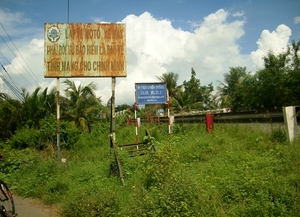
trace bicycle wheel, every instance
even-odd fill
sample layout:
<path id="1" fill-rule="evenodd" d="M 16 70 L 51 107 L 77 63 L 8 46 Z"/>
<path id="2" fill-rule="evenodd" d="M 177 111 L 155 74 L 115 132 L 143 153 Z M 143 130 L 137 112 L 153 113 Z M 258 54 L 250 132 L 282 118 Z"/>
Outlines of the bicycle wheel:
<path id="1" fill-rule="evenodd" d="M 15 209 L 13 197 L 7 185 L 1 180 L 0 181 L 0 202 L 1 212 L 5 214 L 6 217 L 14 217 L 15 215 Z"/>

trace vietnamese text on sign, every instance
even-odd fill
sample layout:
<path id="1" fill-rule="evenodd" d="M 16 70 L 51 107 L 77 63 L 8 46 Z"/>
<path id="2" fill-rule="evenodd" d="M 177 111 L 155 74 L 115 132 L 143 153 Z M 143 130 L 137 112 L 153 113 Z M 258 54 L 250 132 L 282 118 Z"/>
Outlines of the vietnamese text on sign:
<path id="1" fill-rule="evenodd" d="M 137 104 L 143 105 L 148 104 L 165 104 L 166 102 L 166 84 L 164 83 L 137 83 L 135 84 L 136 94 L 136 98 Z"/>
<path id="2" fill-rule="evenodd" d="M 127 75 L 126 66 L 126 45 L 125 24 L 102 24 L 58 23 L 56 24 L 45 24 L 44 49 L 44 76 L 47 77 L 124 77 Z"/>

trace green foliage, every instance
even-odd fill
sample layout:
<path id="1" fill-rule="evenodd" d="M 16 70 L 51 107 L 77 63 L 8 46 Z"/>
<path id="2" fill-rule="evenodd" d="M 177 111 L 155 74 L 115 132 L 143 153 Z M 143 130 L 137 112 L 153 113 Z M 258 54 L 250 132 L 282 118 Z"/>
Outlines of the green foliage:
<path id="1" fill-rule="evenodd" d="M 32 128 L 26 127 L 22 128 L 24 129 L 19 130 L 18 129 L 14 135 L 13 135 L 9 141 L 8 141 L 12 148 L 17 149 L 23 149 L 31 147 L 32 148 L 36 148 L 40 149 L 42 147 L 41 140 L 42 140 L 40 131 Z"/>
<path id="2" fill-rule="evenodd" d="M 40 120 L 54 113 L 56 108 L 54 98 L 55 100 L 55 91 L 53 88 L 48 94 L 48 88 L 46 88 L 41 92 L 40 93 L 41 88 L 37 87 L 32 94 L 28 93 L 23 87 L 22 89 L 22 93 L 23 99 L 22 104 L 20 108 L 22 124 L 23 126 L 26 125 L 30 127 L 39 128 L 40 126 Z"/>
<path id="3" fill-rule="evenodd" d="M 246 67 L 231 67 L 229 72 L 224 75 L 225 83 L 222 83 L 218 88 L 221 101 L 221 105 L 231 107 L 233 111 L 256 109 L 270 109 L 279 108 L 286 106 L 298 105 L 300 102 L 298 96 L 300 92 L 300 77 L 299 64 L 300 60 L 298 52 L 300 47 L 300 43 L 293 41 L 292 46 L 288 46 L 287 50 L 276 55 L 271 50 L 264 58 L 264 67 L 256 72 L 251 74 L 246 72 Z"/>
<path id="4" fill-rule="evenodd" d="M 167 133 L 167 127 L 163 124 L 151 124 L 143 126 L 138 130 L 149 129 L 151 136 L 142 136 L 151 144 L 154 136 L 158 152 L 130 158 L 125 152 L 118 151 L 124 175 L 124 186 L 121 185 L 120 179 L 115 164 L 115 175 L 110 174 L 111 167 L 114 157 L 109 146 L 109 123 L 93 124 L 91 133 L 81 133 L 77 142 L 70 150 L 62 150 L 67 158 L 67 163 L 63 164 L 55 158 L 49 156 L 47 152 L 32 149 L 12 150 L 3 143 L 1 152 L 5 155 L 1 162 L 0 178 L 4 179 L 14 191 L 21 195 L 40 198 L 43 202 L 60 207 L 62 216 L 199 216 L 297 216 L 300 211 L 299 201 L 300 183 L 300 175 L 296 172 L 300 166 L 300 145 L 299 140 L 290 145 L 281 139 L 283 135 L 274 131 L 265 132 L 252 125 L 241 126 L 237 125 L 215 124 L 214 130 L 211 134 L 206 133 L 205 124 L 186 124 L 174 125 L 171 138 L 161 134 Z M 118 144 L 134 143 L 126 137 L 133 131 L 131 140 L 134 140 L 134 128 L 130 126 L 117 129 L 116 136 Z"/>
<path id="5" fill-rule="evenodd" d="M 179 112 L 189 112 L 190 110 L 190 106 L 191 108 L 192 101 L 191 97 L 189 93 L 181 90 L 180 92 L 179 90 L 175 98 L 176 102 L 175 106 L 172 106 L 177 110 L 179 110 Z"/>
<path id="6" fill-rule="evenodd" d="M 172 183 L 168 182 L 163 184 L 163 188 L 157 188 L 153 187 L 149 190 L 139 189 L 141 188 L 135 189 L 134 188 L 133 197 L 138 199 L 135 205 L 129 214 L 131 216 L 183 216 L 201 216 L 200 210 L 206 205 L 198 202 L 201 202 L 200 195 L 200 189 L 197 189 L 195 183 L 191 183 L 189 179 L 182 178 L 180 179 L 173 179 Z"/>
<path id="7" fill-rule="evenodd" d="M 273 130 L 271 133 L 271 141 L 274 142 L 283 143 L 287 141 L 286 132 L 282 129 L 276 129 L 278 130 Z"/>
<path id="8" fill-rule="evenodd" d="M 222 106 L 226 106 L 231 107 L 234 111 L 239 110 L 240 106 L 241 108 L 240 102 L 241 104 L 243 96 L 242 98 L 243 91 L 241 91 L 242 85 L 242 83 L 247 74 L 246 69 L 246 67 L 230 67 L 230 71 L 224 75 L 224 77 L 225 83 L 221 83 L 223 85 L 218 88 L 221 96 L 223 100 L 221 104 Z"/>
<path id="9" fill-rule="evenodd" d="M 54 116 L 49 116 L 51 117 L 41 120 L 40 125 L 41 125 L 40 129 L 25 127 L 16 131 L 16 132 L 8 141 L 8 142 L 12 148 L 18 149 L 33 148 L 41 150 L 49 147 L 50 146 L 55 147 L 57 142 L 57 125 Z M 61 147 L 68 149 L 74 146 L 78 139 L 80 134 L 80 131 L 70 123 L 64 121 L 60 123 L 60 135 Z"/>
<path id="10" fill-rule="evenodd" d="M 104 190 L 98 189 L 97 192 L 87 188 L 88 187 L 83 187 L 81 192 L 73 195 L 67 199 L 64 209 L 63 216 L 68 217 L 79 216 L 83 217 L 98 216 L 105 217 L 118 216 L 119 209 L 118 203 L 116 200 L 116 195 L 112 192 L 108 192 Z"/>
<path id="11" fill-rule="evenodd" d="M 128 111 L 124 111 L 126 112 L 123 114 L 117 115 L 115 121 L 116 119 L 116 127 L 123 127 L 127 125 L 128 119 L 128 118 L 132 118 L 133 116 L 132 112 Z"/>
<path id="12" fill-rule="evenodd" d="M 60 128 L 60 141 L 61 147 L 69 150 L 70 149 L 75 145 L 80 137 L 81 131 L 76 127 L 67 122 L 62 122 Z M 54 140 L 56 141 L 51 144 L 56 144 L 57 142 L 57 140 Z M 55 138 L 57 139 L 57 137 Z"/>
<path id="13" fill-rule="evenodd" d="M 133 186 L 133 198 L 137 198 L 135 205 L 129 213 L 130 216 L 198 216 L 199 197 L 200 195 L 196 184 L 191 181 L 188 176 L 182 175 L 180 170 L 177 170 L 179 162 L 179 153 L 173 149 L 170 145 L 166 144 L 165 145 L 161 144 L 162 148 L 156 153 L 151 153 L 145 157 L 145 158 L 142 162 L 142 166 L 141 170 L 143 175 L 144 184 L 145 188 L 142 186 Z"/>
<path id="14" fill-rule="evenodd" d="M 82 131 L 90 132 L 90 126 L 95 120 L 99 119 L 98 117 L 101 110 L 101 102 L 99 98 L 97 98 L 94 92 L 96 89 L 96 85 L 92 82 L 87 85 L 81 85 L 81 84 L 77 87 L 75 83 L 68 79 L 62 82 L 66 84 L 65 92 L 68 98 L 64 106 L 68 108 L 65 110 L 65 114 L 70 120 L 74 121 L 77 127 L 81 128 Z"/>
<path id="15" fill-rule="evenodd" d="M 40 198 L 46 203 L 54 204 L 61 208 L 62 216 L 220 216 L 298 216 L 300 212 L 299 198 L 300 186 L 300 175 L 296 172 L 300 167 L 300 144 L 298 140 L 288 144 L 285 132 L 281 129 L 276 129 L 266 133 L 250 125 L 246 126 L 215 124 L 213 132 L 208 134 L 203 123 L 195 124 L 177 123 L 172 126 L 172 135 L 169 135 L 168 128 L 165 123 L 142 124 L 138 129 L 138 136 L 134 124 L 126 125 L 127 120 L 132 110 L 116 118 L 116 147 L 120 144 L 133 144 L 137 139 L 148 145 L 149 150 L 156 144 L 157 152 L 150 151 L 136 157 L 128 158 L 128 154 L 117 149 L 125 179 L 125 185 L 121 187 L 118 169 L 109 141 L 111 130 L 107 119 L 100 119 L 99 113 L 109 114 L 109 108 L 102 106 L 100 98 L 96 98 L 94 91 L 96 86 L 93 82 L 86 86 L 76 86 L 74 82 L 66 80 L 66 94 L 68 98 L 60 97 L 63 118 L 60 122 L 60 139 L 63 156 L 67 157 L 67 162 L 63 163 L 56 159 L 57 128 L 55 115 L 55 90 L 48 91 L 47 87 L 41 93 L 38 87 L 31 95 L 23 89 L 22 102 L 13 100 L 4 94 L 0 94 L 1 139 L 8 142 L 0 145 L 3 156 L 0 161 L 0 179 L 5 180 L 14 191 L 21 195 Z M 264 108 L 270 109 L 299 104 L 300 86 L 299 56 L 300 42 L 293 42 L 286 52 L 276 55 L 271 52 L 264 58 L 265 67 L 253 74 L 247 73 L 245 67 L 230 68 L 229 73 L 225 74 L 225 81 L 218 89 L 217 95 L 212 97 L 213 85 L 202 86 L 192 67 L 191 79 L 177 86 L 178 75 L 169 73 L 157 78 L 167 83 L 172 106 L 182 112 L 192 110 L 228 106 L 235 110 L 257 109 Z M 137 111 L 140 118 L 150 118 L 158 107 L 151 105 Z M 128 105 L 120 105 L 117 110 L 127 109 Z M 143 135 L 147 129 L 151 135 Z"/>
<path id="16" fill-rule="evenodd" d="M 1 153 L 3 156 L 0 161 L 0 179 L 5 179 L 15 173 L 18 173 L 21 169 L 22 165 L 27 164 L 29 164 L 33 162 L 33 157 L 31 153 L 30 149 L 16 150 L 13 151 L 5 145 L 1 148 Z"/>
<path id="17" fill-rule="evenodd" d="M 131 105 L 125 104 L 121 104 L 123 105 L 118 105 L 115 107 L 115 111 L 118 112 L 126 110 L 124 111 L 128 112 L 133 111 L 133 105 L 129 106 Z"/>
<path id="18" fill-rule="evenodd" d="M 180 134 L 185 135 L 188 131 L 187 126 L 184 124 L 180 123 L 178 124 L 177 124 L 173 126 L 172 125 L 172 130 L 173 134 Z"/>
<path id="19" fill-rule="evenodd" d="M 20 118 L 18 109 L 21 107 L 21 103 L 19 101 L 11 99 L 11 98 L 3 94 L 0 97 L 0 136 L 1 140 L 5 141 L 7 139 L 13 134 L 17 128 L 19 124 Z"/>
<path id="20" fill-rule="evenodd" d="M 189 81 L 185 81 L 183 82 L 183 86 L 185 93 L 189 95 L 191 100 L 191 102 L 192 104 L 203 100 L 202 97 L 202 95 L 200 87 L 200 79 L 197 79 L 196 77 L 196 73 L 194 69 L 192 67 L 191 72 L 191 77 Z"/>
<path id="21" fill-rule="evenodd" d="M 47 118 L 41 120 L 41 126 L 39 130 L 42 139 L 43 147 L 41 148 L 46 148 L 49 144 L 53 146 L 56 146 L 57 142 L 57 123 L 56 118 L 53 114 Z M 60 128 L 60 145 L 61 147 L 66 149 L 70 149 L 75 145 L 78 140 L 80 136 L 81 131 L 75 126 L 70 122 L 65 121 L 61 121 L 59 126 Z"/>
<path id="22" fill-rule="evenodd" d="M 149 149 L 152 148 L 153 144 L 154 145 L 155 138 L 149 135 L 147 135 L 143 137 L 143 142 L 145 145 L 146 143 Z"/>
<path id="23" fill-rule="evenodd" d="M 144 171 L 145 177 L 145 185 L 147 189 L 151 188 L 152 187 L 160 188 L 163 184 L 171 179 L 175 175 L 174 171 L 177 163 L 178 163 L 177 158 L 177 154 L 173 152 L 170 146 L 164 146 L 164 147 L 159 150 L 159 151 L 155 153 L 151 152 L 150 154 L 146 156 L 145 162 L 145 167 Z"/>
<path id="24" fill-rule="evenodd" d="M 178 89 L 177 83 L 179 76 L 178 74 L 171 72 L 167 72 L 169 73 L 163 73 L 162 76 L 156 76 L 160 81 L 166 83 L 166 86 L 169 92 L 169 96 L 172 97 L 176 96 Z"/>
<path id="25" fill-rule="evenodd" d="M 92 125 L 91 127 L 92 131 L 91 133 L 87 133 L 85 132 L 80 135 L 80 137 L 77 133 L 76 141 L 74 141 L 74 146 L 71 147 L 75 150 L 75 151 L 80 150 L 88 149 L 92 147 L 103 146 L 103 145 L 108 143 L 109 139 L 109 133 L 110 135 L 109 128 L 109 123 L 105 121 L 100 123 Z M 109 145 L 106 146 L 109 147 Z"/>

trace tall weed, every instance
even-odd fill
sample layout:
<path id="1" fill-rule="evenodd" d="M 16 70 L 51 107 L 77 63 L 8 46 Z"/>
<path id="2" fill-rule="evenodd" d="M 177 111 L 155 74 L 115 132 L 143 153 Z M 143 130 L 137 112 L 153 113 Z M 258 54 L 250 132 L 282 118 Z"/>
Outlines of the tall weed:
<path id="1" fill-rule="evenodd" d="M 297 171 L 300 167 L 300 144 L 299 140 L 290 144 L 280 139 L 282 135 L 274 136 L 271 132 L 267 132 L 254 128 L 249 125 L 245 126 L 225 124 L 215 124 L 213 133 L 207 133 L 204 124 L 174 124 L 171 136 L 168 135 L 168 128 L 166 124 L 144 124 L 138 129 L 140 142 L 145 135 L 145 130 L 149 130 L 151 137 L 155 138 L 154 142 L 157 147 L 158 152 L 136 157 L 130 157 L 124 152 L 118 151 L 124 175 L 124 187 L 121 183 L 119 173 L 111 174 L 111 162 L 114 162 L 114 156 L 109 144 L 109 126 L 106 122 L 92 127 L 92 133 L 79 133 L 76 143 L 68 149 L 64 147 L 62 151 L 67 158 L 67 164 L 62 163 L 46 152 L 29 148 L 20 150 L 3 149 L 8 155 L 0 161 L 3 167 L 0 172 L 0 178 L 4 177 L 14 190 L 22 195 L 42 198 L 45 203 L 56 204 L 61 208 L 62 216 L 221 216 L 297 216 L 300 212 L 299 198 L 300 186 L 300 175 Z M 118 126 L 116 133 L 116 144 L 135 143 L 135 130 L 133 126 Z"/>

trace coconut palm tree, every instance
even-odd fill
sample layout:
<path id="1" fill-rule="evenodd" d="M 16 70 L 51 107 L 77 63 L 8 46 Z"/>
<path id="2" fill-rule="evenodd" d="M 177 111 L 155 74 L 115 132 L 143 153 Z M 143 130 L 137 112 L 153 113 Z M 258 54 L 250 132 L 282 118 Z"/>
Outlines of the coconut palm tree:
<path id="1" fill-rule="evenodd" d="M 90 125 L 92 121 L 100 112 L 101 102 L 100 98 L 96 97 L 94 92 L 96 89 L 96 85 L 92 82 L 87 85 L 81 85 L 76 86 L 75 82 L 71 81 L 68 79 L 62 82 L 66 84 L 65 92 L 68 100 L 68 105 L 67 114 L 70 119 L 75 122 L 77 126 L 78 126 L 83 130 L 89 132 L 90 130 Z"/>
<path id="2" fill-rule="evenodd" d="M 21 103 L 21 117 L 23 125 L 28 125 L 29 127 L 33 127 L 38 128 L 40 120 L 51 114 L 55 114 L 55 91 L 53 88 L 48 94 L 48 88 L 45 88 L 41 93 L 41 87 L 37 87 L 31 94 L 23 88 L 22 87 L 22 92 L 21 94 L 23 99 Z"/>
<path id="3" fill-rule="evenodd" d="M 191 97 L 188 92 L 183 91 L 179 91 L 175 97 L 174 97 L 176 101 L 177 102 L 175 106 L 179 111 L 179 113 L 186 112 L 190 111 L 191 101 L 192 103 L 191 98 Z"/>
<path id="4" fill-rule="evenodd" d="M 10 137 L 15 131 L 20 123 L 20 119 L 21 115 L 20 114 L 21 102 L 17 100 L 13 99 L 8 95 L 4 93 L 0 93 L 0 138 L 3 142 L 4 141 Z"/>
<path id="5" fill-rule="evenodd" d="M 23 123 L 24 125 L 28 125 L 30 127 L 38 128 L 40 119 L 42 119 L 44 115 L 45 109 L 43 103 L 40 99 L 39 96 L 39 91 L 42 89 L 38 86 L 33 92 L 31 95 L 26 89 L 22 88 L 22 95 L 23 99 L 22 104 L 22 115 Z"/>
<path id="6" fill-rule="evenodd" d="M 179 89 L 178 88 L 177 83 L 179 76 L 178 74 L 171 72 L 167 72 L 169 73 L 163 73 L 162 76 L 156 76 L 161 82 L 166 83 L 166 86 L 169 92 L 169 96 L 171 97 L 175 97 Z"/>

